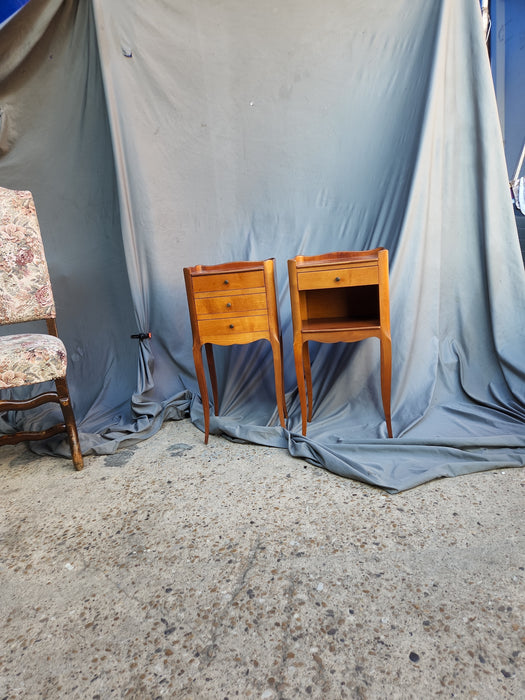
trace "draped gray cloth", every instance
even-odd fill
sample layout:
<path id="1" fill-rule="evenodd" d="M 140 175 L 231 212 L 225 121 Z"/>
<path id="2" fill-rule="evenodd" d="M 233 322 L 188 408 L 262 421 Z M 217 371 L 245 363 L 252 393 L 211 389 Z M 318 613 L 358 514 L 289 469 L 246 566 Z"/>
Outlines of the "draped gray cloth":
<path id="1" fill-rule="evenodd" d="M 0 30 L 0 185 L 33 191 L 53 282 L 60 331 L 69 352 L 69 379 L 84 452 L 104 453 L 154 434 L 165 420 L 188 416 L 202 429 L 203 414 L 191 352 L 191 334 L 182 270 L 183 266 L 275 257 L 285 353 L 285 379 L 289 417 L 286 431 L 277 422 L 270 346 L 264 342 L 215 350 L 221 407 L 210 428 L 231 438 L 279 447 L 337 473 L 397 492 L 437 477 L 523 464 L 525 460 L 525 283 L 478 0 L 400 1 L 378 0 L 288 0 L 277 5 L 243 0 L 130 3 L 123 0 L 33 0 Z M 379 247 L 389 248 L 393 355 L 393 440 L 387 439 L 379 383 L 379 345 L 374 338 L 355 344 L 313 345 L 314 416 L 303 438 L 291 344 L 291 321 L 286 262 L 291 256 Z M 131 340 L 136 332 L 153 333 L 150 341 Z M 12 425 L 43 419 L 10 416 Z"/>

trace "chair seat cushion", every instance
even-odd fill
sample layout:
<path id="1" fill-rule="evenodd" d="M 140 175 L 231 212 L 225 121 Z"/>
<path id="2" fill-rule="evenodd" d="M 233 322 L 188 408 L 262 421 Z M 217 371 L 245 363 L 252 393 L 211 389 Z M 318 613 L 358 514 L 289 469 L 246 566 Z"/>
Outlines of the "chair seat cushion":
<path id="1" fill-rule="evenodd" d="M 19 334 L 0 337 L 0 388 L 6 388 L 43 382 L 66 376 L 67 356 L 65 347 L 61 340 L 51 335 L 41 334 Z"/>

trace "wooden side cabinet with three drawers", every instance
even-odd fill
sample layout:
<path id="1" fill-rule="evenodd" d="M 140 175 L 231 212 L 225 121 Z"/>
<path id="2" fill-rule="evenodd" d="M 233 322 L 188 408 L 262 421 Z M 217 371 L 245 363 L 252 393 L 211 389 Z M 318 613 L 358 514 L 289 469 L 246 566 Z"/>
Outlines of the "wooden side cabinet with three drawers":
<path id="1" fill-rule="evenodd" d="M 286 410 L 284 387 L 282 343 L 277 302 L 274 262 L 272 258 L 263 261 L 249 262 L 235 262 L 208 266 L 200 265 L 184 268 L 184 273 L 193 339 L 193 355 L 198 383 L 203 405 L 206 444 L 209 436 L 209 401 L 201 348 L 205 347 L 213 396 L 215 415 L 218 415 L 218 394 L 216 373 L 212 345 L 223 345 L 245 344 L 260 340 L 268 340 L 272 348 L 277 406 L 281 426 L 285 427 Z"/>

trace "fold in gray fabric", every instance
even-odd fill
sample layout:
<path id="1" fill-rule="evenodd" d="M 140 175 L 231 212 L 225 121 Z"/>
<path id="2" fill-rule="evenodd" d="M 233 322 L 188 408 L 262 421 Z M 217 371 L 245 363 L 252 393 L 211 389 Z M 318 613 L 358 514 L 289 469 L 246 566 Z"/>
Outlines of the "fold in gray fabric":
<path id="1" fill-rule="evenodd" d="M 271 354 L 267 342 L 216 349 L 221 415 L 212 417 L 211 430 L 231 438 L 279 447 L 345 477 L 359 479 L 395 492 L 436 478 L 498 467 L 523 466 L 525 459 L 525 279 L 510 196 L 494 94 L 477 0 L 325 2 L 291 0 L 278 6 L 243 1 L 147 3 L 57 0 L 27 6 L 0 32 L 0 46 L 16 46 L 22 34 L 30 44 L 18 56 L 0 52 L 0 146 L 0 185 L 33 190 L 54 285 L 59 327 L 70 353 L 69 381 L 76 407 L 84 452 L 112 452 L 120 445 L 151 436 L 165 420 L 188 416 L 202 429 L 204 422 L 191 351 L 191 335 L 182 271 L 183 266 L 275 257 L 285 352 L 285 378 L 289 416 L 286 431 L 277 424 Z M 296 255 L 378 247 L 389 248 L 393 353 L 393 440 L 387 439 L 379 386 L 379 345 L 373 338 L 356 344 L 311 345 L 315 416 L 303 439 L 293 360 L 286 260 Z M 153 333 L 150 341 L 134 342 L 128 336 L 137 331 Z"/>

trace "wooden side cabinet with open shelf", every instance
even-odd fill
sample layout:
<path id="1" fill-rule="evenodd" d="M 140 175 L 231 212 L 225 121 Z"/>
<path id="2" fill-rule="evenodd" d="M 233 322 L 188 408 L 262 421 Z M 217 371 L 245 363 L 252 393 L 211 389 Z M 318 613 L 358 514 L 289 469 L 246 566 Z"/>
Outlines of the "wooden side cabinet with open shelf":
<path id="1" fill-rule="evenodd" d="M 309 341 L 328 343 L 357 341 L 370 337 L 377 337 L 380 342 L 381 390 L 388 435 L 392 438 L 391 411 L 391 374 L 392 368 L 389 299 L 388 252 L 384 247 L 366 251 L 337 252 L 316 256 L 298 256 L 288 261 L 288 266 L 293 328 L 293 348 L 302 418 L 302 434 L 306 435 L 308 422 L 312 421 L 312 408 L 313 398 L 311 369 L 308 345 Z"/>

